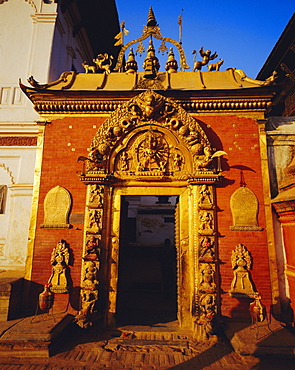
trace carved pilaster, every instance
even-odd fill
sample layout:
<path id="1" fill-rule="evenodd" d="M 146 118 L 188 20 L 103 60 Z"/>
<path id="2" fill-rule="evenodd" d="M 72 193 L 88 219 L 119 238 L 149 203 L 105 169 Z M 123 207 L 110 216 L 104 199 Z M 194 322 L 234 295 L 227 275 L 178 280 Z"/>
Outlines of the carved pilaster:
<path id="1" fill-rule="evenodd" d="M 198 229 L 195 235 L 198 235 L 197 246 L 195 254 L 196 266 L 195 271 L 199 274 L 196 277 L 196 304 L 195 335 L 196 339 L 201 341 L 209 339 L 213 334 L 213 329 L 214 319 L 217 313 L 217 276 L 216 253 L 215 228 L 214 197 L 213 186 L 203 184 L 195 187 L 195 194 L 198 219 Z"/>
<path id="2" fill-rule="evenodd" d="M 97 306 L 99 298 L 99 282 L 100 260 L 101 242 L 102 238 L 103 218 L 104 192 L 104 186 L 99 184 L 89 184 L 87 190 L 86 213 L 84 233 L 84 243 L 82 269 L 81 286 L 81 309 L 75 319 L 78 325 L 84 328 L 86 328 L 91 325 L 97 318 Z"/>

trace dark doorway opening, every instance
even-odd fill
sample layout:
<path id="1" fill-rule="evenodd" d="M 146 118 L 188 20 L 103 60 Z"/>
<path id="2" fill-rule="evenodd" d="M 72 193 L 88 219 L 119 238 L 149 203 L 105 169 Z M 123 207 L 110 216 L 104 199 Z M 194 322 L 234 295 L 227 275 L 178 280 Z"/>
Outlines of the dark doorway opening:
<path id="1" fill-rule="evenodd" d="M 177 200 L 177 196 L 123 196 L 122 200 L 120 232 L 119 261 L 119 271 L 116 321 L 118 325 L 152 325 L 171 322 L 177 320 L 177 297 L 175 231 L 175 207 Z"/>

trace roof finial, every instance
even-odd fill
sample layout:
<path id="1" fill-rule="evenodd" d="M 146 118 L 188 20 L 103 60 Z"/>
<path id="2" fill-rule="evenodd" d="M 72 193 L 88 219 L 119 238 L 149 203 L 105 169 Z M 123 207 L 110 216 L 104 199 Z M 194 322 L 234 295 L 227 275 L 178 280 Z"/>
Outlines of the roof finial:
<path id="1" fill-rule="evenodd" d="M 156 21 L 154 13 L 152 7 L 150 7 L 147 21 L 147 26 L 149 27 L 153 27 L 157 26 L 157 21 Z"/>

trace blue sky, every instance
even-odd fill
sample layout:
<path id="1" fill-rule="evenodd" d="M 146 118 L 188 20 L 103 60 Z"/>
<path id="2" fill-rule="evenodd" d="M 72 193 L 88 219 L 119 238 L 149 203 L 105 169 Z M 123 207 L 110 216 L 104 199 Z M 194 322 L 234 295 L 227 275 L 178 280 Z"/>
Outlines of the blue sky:
<path id="1" fill-rule="evenodd" d="M 202 45 L 205 50 L 217 51 L 218 55 L 217 62 L 221 57 L 225 60 L 222 70 L 231 67 L 243 70 L 250 78 L 255 78 L 287 24 L 295 9 L 295 0 L 268 1 L 262 0 L 234 1 L 224 0 L 220 1 L 176 0 L 116 0 L 120 23 L 123 19 L 126 23 L 126 28 L 130 33 L 125 39 L 125 43 L 141 36 L 143 27 L 146 23 L 149 7 L 152 6 L 161 31 L 162 35 L 179 41 L 178 16 L 183 13 L 183 46 L 189 67 L 193 66 L 192 50 L 199 50 Z M 144 57 L 137 56 L 137 60 L 140 67 Z M 167 55 L 162 62 L 161 58 L 161 71 L 164 71 L 164 66 Z M 155 40 L 155 48 L 159 46 Z M 203 71 L 207 71 L 207 67 L 203 67 Z M 175 56 L 177 54 L 174 47 Z"/>

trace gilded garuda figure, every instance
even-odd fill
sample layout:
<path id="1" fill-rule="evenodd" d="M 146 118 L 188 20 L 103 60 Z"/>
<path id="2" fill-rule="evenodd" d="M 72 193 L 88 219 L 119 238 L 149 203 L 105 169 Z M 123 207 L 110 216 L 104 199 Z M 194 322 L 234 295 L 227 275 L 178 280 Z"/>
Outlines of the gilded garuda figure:
<path id="1" fill-rule="evenodd" d="M 199 70 L 200 72 L 202 68 L 202 67 L 208 64 L 210 60 L 211 60 L 215 59 L 218 55 L 215 51 L 215 53 L 211 55 L 211 50 L 208 50 L 204 51 L 202 46 L 199 51 L 200 54 L 202 58 L 202 61 L 198 61 L 194 60 L 194 64 L 193 71 Z M 192 54 L 196 54 L 196 50 L 195 49 L 192 53 Z"/>

